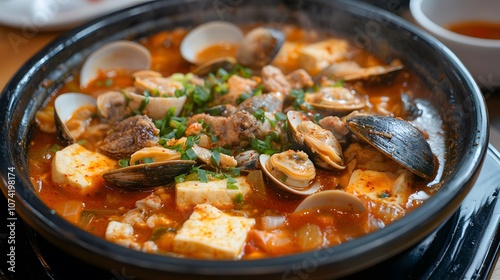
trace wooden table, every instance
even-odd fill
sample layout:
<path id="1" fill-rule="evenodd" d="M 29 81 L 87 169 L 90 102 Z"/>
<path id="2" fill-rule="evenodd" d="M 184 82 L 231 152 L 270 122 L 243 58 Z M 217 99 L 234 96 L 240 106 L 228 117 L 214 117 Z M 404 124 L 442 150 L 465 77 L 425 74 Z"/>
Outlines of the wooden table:
<path id="1" fill-rule="evenodd" d="M 0 89 L 3 89 L 4 87 L 10 79 L 23 64 L 27 60 L 35 53 L 48 43 L 62 33 L 58 32 L 48 32 L 31 33 L 18 29 L 9 28 L 4 26 L 0 26 Z M 492 124 L 491 142 L 500 150 L 500 109 L 497 113 L 498 125 L 496 129 Z M 492 276 L 491 280 L 500 280 L 500 261 L 498 261 Z M 500 95 L 498 97 L 494 96 L 487 99 L 493 103 L 499 106 L 491 105 L 500 108 Z M 491 111 L 495 113 L 495 110 L 490 110 Z"/>

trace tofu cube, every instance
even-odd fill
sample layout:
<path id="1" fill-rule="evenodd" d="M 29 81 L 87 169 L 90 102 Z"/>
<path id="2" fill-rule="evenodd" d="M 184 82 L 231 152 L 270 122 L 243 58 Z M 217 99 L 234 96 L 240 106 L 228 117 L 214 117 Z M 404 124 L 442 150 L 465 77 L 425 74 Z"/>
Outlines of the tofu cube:
<path id="1" fill-rule="evenodd" d="M 348 185 L 345 191 L 358 195 L 365 195 L 373 201 L 379 203 L 391 204 L 395 206 L 399 206 L 404 207 L 412 191 L 411 187 L 413 176 L 409 171 L 401 170 L 395 173 L 391 172 L 384 172 L 372 170 L 368 170 L 356 169 L 352 174 Z"/>
<path id="2" fill-rule="evenodd" d="M 214 206 L 221 209 L 233 207 L 234 203 L 238 196 L 242 196 L 244 198 L 250 191 L 251 187 L 244 176 L 233 178 L 237 181 L 233 184 L 239 188 L 235 189 L 229 189 L 227 179 L 206 182 L 206 183 L 199 181 L 187 181 L 176 184 L 176 204 L 178 208 L 183 210 L 191 208 L 199 204 L 205 203 L 209 203 Z"/>
<path id="3" fill-rule="evenodd" d="M 255 219 L 237 216 L 232 216 L 223 212 L 210 204 L 206 203 L 196 206 L 190 217 L 183 225 L 174 238 L 173 243 L 173 248 L 174 252 L 188 256 L 207 259 L 238 259 L 241 254 L 247 238 L 248 233 L 255 224 Z"/>
<path id="4" fill-rule="evenodd" d="M 328 66 L 338 61 L 344 60 L 348 54 L 349 46 L 348 42 L 344 40 L 340 39 L 334 39 L 332 38 L 315 43 L 307 46 L 301 49 L 299 55 L 299 63 L 300 67 L 305 69 L 310 75 L 315 75 L 323 69 Z"/>
<path id="5" fill-rule="evenodd" d="M 53 182 L 61 187 L 75 189 L 82 194 L 87 194 L 97 189 L 99 185 L 95 183 L 101 178 L 101 174 L 107 171 L 118 168 L 117 161 L 109 158 L 107 156 L 87 150 L 82 146 L 75 143 L 55 153 L 55 155 L 52 161 L 52 178 Z"/>
<path id="6" fill-rule="evenodd" d="M 111 241 L 113 241 L 123 239 L 129 239 L 133 238 L 134 231 L 133 227 L 129 224 L 119 222 L 115 221 L 110 221 L 108 225 L 106 230 L 105 235 L 106 240 Z"/>
<path id="7" fill-rule="evenodd" d="M 284 73 L 288 73 L 298 68 L 299 62 L 299 55 L 301 48 L 305 46 L 306 43 L 285 41 L 274 59 L 271 64 L 283 70 Z"/>

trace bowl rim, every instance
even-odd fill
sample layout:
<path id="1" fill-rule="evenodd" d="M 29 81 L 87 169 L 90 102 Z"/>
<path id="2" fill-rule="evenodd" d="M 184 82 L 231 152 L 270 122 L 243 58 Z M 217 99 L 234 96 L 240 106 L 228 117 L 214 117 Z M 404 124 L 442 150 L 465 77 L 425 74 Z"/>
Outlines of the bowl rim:
<path id="1" fill-rule="evenodd" d="M 443 38 L 452 42 L 456 42 L 468 46 L 487 48 L 500 48 L 500 40 L 479 38 L 465 35 L 454 32 L 449 30 L 438 24 L 428 17 L 422 8 L 424 2 L 429 0 L 410 0 L 409 9 L 415 21 L 422 27 L 432 33 Z"/>
<path id="2" fill-rule="evenodd" d="M 339 260 L 338 251 L 345 252 L 339 265 L 348 265 L 349 260 L 359 257 L 359 253 L 370 252 L 380 246 L 380 237 L 384 237 L 398 242 L 394 247 L 403 246 L 398 252 L 411 246 L 401 239 L 401 232 L 407 232 L 405 221 L 409 221 L 409 216 L 424 223 L 431 224 L 434 230 L 439 224 L 435 221 L 430 222 L 423 219 L 431 216 L 425 208 L 419 207 L 407 215 L 408 219 L 401 219 L 377 231 L 343 244 L 312 252 L 308 252 L 275 258 L 268 258 L 260 260 L 221 261 L 217 260 L 197 260 L 155 255 L 136 251 L 114 244 L 80 229 L 54 214 L 38 197 L 20 195 L 18 198 L 30 225 L 42 231 L 44 237 L 48 237 L 55 242 L 70 241 L 75 248 L 95 254 L 104 254 L 116 261 L 148 269 L 159 269 L 176 273 L 193 273 L 212 275 L 223 269 L 224 275 L 234 275 L 243 273 L 254 274 L 271 273 L 289 271 L 292 264 L 302 264 L 304 259 L 314 258 L 320 265 Z M 438 214 L 445 217 L 441 217 L 441 224 L 451 216 L 444 209 L 458 209 L 458 203 L 449 203 L 444 206 L 439 197 L 448 202 L 457 197 L 465 197 L 477 175 L 487 150 L 487 124 L 486 107 L 479 90 L 473 79 L 455 55 L 439 42 L 400 18 L 388 12 L 364 3 L 357 3 L 345 0 L 334 1 L 313 0 L 316 4 L 345 3 L 352 10 L 353 8 L 374 11 L 381 17 L 420 37 L 434 48 L 446 54 L 472 92 L 471 97 L 478 106 L 478 129 L 486 132 L 477 135 L 476 144 L 464 156 L 466 160 L 457 168 L 457 172 L 447 183 L 452 184 L 471 185 L 462 187 L 458 192 L 452 188 L 443 188 L 426 202 L 430 206 L 439 209 Z M 56 54 L 66 42 L 92 35 L 96 31 L 89 32 L 94 28 L 104 26 L 103 20 L 115 22 L 129 11 L 140 13 L 142 7 L 159 5 L 152 1 L 106 16 L 65 33 L 33 56 L 15 75 L 4 89 L 0 99 L 1 114 L 12 113 L 23 90 L 16 85 L 43 67 L 41 60 Z M 15 156 L 9 148 L 19 143 L 8 143 L 9 125 L 5 118 L 0 118 L 1 129 L 0 145 L 8 148 L 0 151 L 6 160 L 2 165 L 13 163 Z M 367 259 L 366 267 L 375 264 L 380 256 L 372 256 L 372 260 Z M 418 237 L 414 235 L 413 239 L 422 239 L 430 230 L 420 232 Z M 30 181 L 25 177 L 22 185 L 31 185 Z M 170 2 L 177 5 L 183 2 L 179 0 Z M 63 232 L 69 226 L 73 232 Z M 349 267 L 353 272 L 360 267 Z M 7 178 L 2 174 L 2 178 L 6 184 Z M 320 253 L 325 253 L 326 257 L 319 256 Z M 366 244 L 362 249 L 358 244 Z M 22 178 L 22 174 L 18 173 L 18 178 Z M 5 188 L 1 188 L 6 196 Z"/>

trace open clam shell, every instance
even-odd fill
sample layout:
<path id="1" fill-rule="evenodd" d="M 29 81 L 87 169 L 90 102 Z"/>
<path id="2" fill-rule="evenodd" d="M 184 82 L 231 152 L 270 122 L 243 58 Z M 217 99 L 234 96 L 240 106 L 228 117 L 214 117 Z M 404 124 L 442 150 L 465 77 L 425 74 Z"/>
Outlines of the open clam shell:
<path id="1" fill-rule="evenodd" d="M 319 192 L 315 193 L 310 196 L 306 197 L 297 207 L 293 212 L 298 212 L 303 211 L 308 209 L 325 208 L 330 208 L 337 209 L 341 211 L 356 213 L 361 213 L 367 210 L 366 208 L 361 200 L 356 196 L 347 192 L 339 190 L 326 190 Z"/>
<path id="2" fill-rule="evenodd" d="M 244 66 L 255 69 L 259 69 L 270 63 L 278 53 L 285 41 L 285 36 L 283 32 L 277 29 L 269 27 L 257 27 L 246 34 L 237 52 L 237 61 Z"/>
<path id="3" fill-rule="evenodd" d="M 59 140 L 63 142 L 68 145 L 76 142 L 76 138 L 73 132 L 68 128 L 67 123 L 74 115 L 78 110 L 82 108 L 87 106 L 92 107 L 96 107 L 96 99 L 89 95 L 81 93 L 64 93 L 59 96 L 55 99 L 54 106 L 54 115 L 57 133 Z"/>
<path id="4" fill-rule="evenodd" d="M 341 170 L 345 168 L 345 164 L 343 156 L 342 148 L 339 142 L 332 133 L 309 120 L 305 115 L 298 111 L 291 111 L 293 110 L 287 112 L 287 119 L 290 128 L 289 132 L 294 145 L 308 153 L 314 163 L 318 166 L 325 169 L 330 170 L 334 169 Z"/>
<path id="5" fill-rule="evenodd" d="M 222 43 L 233 44 L 240 44 L 244 36 L 240 28 L 236 25 L 229 22 L 221 21 L 212 21 L 199 25 L 187 34 L 181 43 L 180 47 L 180 51 L 183 58 L 193 64 L 200 64 L 197 58 L 198 54 L 203 50 L 211 46 Z"/>
<path id="6" fill-rule="evenodd" d="M 89 83 L 91 81 L 97 77 L 99 70 L 114 69 L 127 69 L 133 71 L 149 69 L 151 64 L 151 55 L 148 49 L 138 43 L 131 41 L 122 40 L 112 42 L 105 45 L 92 52 L 89 57 L 85 60 L 80 73 L 80 83 L 81 87 L 86 87 Z"/>
<path id="7" fill-rule="evenodd" d="M 310 195 L 316 192 L 320 189 L 320 184 L 315 181 L 307 186 L 303 188 L 293 187 L 289 185 L 284 183 L 282 179 L 276 178 L 268 167 L 267 164 L 271 156 L 262 153 L 259 157 L 259 163 L 262 170 L 266 176 L 270 179 L 280 188 L 288 192 L 298 195 Z"/>
<path id="8" fill-rule="evenodd" d="M 409 122 L 402 119 L 385 116 L 365 115 L 350 116 L 346 120 L 347 126 L 351 132 L 406 168 L 416 175 L 429 180 L 433 178 L 436 173 L 437 161 L 431 149 L 430 145 L 419 130 Z"/>
<path id="9" fill-rule="evenodd" d="M 305 102 L 323 113 L 327 115 L 331 115 L 344 116 L 356 110 L 363 109 L 366 105 L 366 98 L 357 92 L 344 87 L 322 87 L 319 92 L 313 93 L 307 93 L 305 96 Z"/>
<path id="10" fill-rule="evenodd" d="M 174 182 L 176 176 L 189 172 L 196 163 L 196 161 L 188 160 L 171 160 L 167 161 L 159 162 L 148 164 L 139 164 L 109 171 L 102 175 L 105 181 L 115 186 L 130 189 L 146 189 L 154 187 L 167 185 Z"/>
<path id="11" fill-rule="evenodd" d="M 388 65 L 379 65 L 367 67 L 361 67 L 355 62 L 351 61 L 339 62 L 331 65 L 325 68 L 313 78 L 317 82 L 321 77 L 325 77 L 333 79 L 340 79 L 349 82 L 363 80 L 361 81 L 378 82 L 385 82 L 390 80 L 395 77 L 398 72 L 404 68 L 404 65 L 398 60 L 394 60 Z"/>

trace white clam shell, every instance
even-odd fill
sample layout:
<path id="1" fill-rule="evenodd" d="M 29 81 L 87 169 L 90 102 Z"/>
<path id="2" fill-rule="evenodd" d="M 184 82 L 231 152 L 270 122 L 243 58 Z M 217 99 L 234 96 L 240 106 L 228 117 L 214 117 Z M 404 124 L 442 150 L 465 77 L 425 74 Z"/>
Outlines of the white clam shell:
<path id="1" fill-rule="evenodd" d="M 76 93 L 72 92 L 70 93 L 66 93 L 62 94 L 55 99 L 54 103 L 54 107 L 56 112 L 60 119 L 64 122 L 68 121 L 76 110 L 82 107 L 90 105 L 92 106 L 96 106 L 96 99 L 89 95 L 81 93 Z"/>
<path id="2" fill-rule="evenodd" d="M 199 52 L 208 47 L 222 42 L 239 44 L 243 39 L 244 35 L 241 29 L 237 25 L 223 21 L 213 21 L 199 25 L 185 36 L 180 46 L 180 49 L 182 57 L 191 63 L 196 64 L 196 58 Z"/>
<path id="3" fill-rule="evenodd" d="M 305 196 L 310 195 L 316 192 L 320 189 L 320 184 L 317 182 L 315 182 L 307 187 L 308 188 L 302 188 L 300 189 L 291 187 L 285 184 L 273 176 L 269 170 L 267 169 L 266 162 L 269 160 L 270 156 L 266 154 L 261 154 L 259 157 L 259 162 L 262 170 L 266 176 L 270 179 L 279 187 L 284 190 L 297 195 L 301 195 Z"/>
<path id="4" fill-rule="evenodd" d="M 67 129 L 66 123 L 73 115 L 75 111 L 82 107 L 89 106 L 97 106 L 97 102 L 95 98 L 89 95 L 81 93 L 70 92 L 62 94 L 56 98 L 54 102 L 54 106 L 56 121 L 58 132 L 62 138 L 71 143 L 75 142 L 75 139 L 68 128 Z"/>
<path id="5" fill-rule="evenodd" d="M 149 69 L 151 64 L 151 55 L 148 49 L 136 42 L 122 40 L 112 42 L 101 47 L 96 50 L 87 58 L 82 67 L 80 74 L 80 83 L 82 87 L 86 87 L 91 80 L 96 78 L 100 69 L 104 70 L 109 69 L 127 69 L 133 71 Z"/>
<path id="6" fill-rule="evenodd" d="M 149 102 L 144 109 L 146 112 L 146 114 L 154 119 L 161 119 L 166 115 L 170 108 L 175 108 L 174 116 L 179 116 L 183 108 L 185 101 L 186 103 L 187 96 L 175 97 L 157 97 L 149 96 Z M 140 108 L 143 102 L 146 97 L 145 96 L 129 92 L 127 92 L 127 95 L 130 99 L 128 106 L 129 108 L 136 109 Z"/>
<path id="7" fill-rule="evenodd" d="M 356 196 L 347 192 L 338 190 L 326 190 L 311 195 L 304 199 L 297 207 L 294 212 L 298 212 L 309 209 L 318 208 L 330 208 L 337 209 L 343 211 L 357 213 L 361 213 L 367 210 L 366 209 L 362 201 Z"/>

